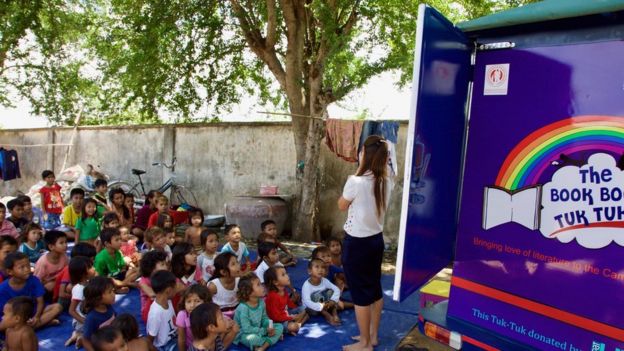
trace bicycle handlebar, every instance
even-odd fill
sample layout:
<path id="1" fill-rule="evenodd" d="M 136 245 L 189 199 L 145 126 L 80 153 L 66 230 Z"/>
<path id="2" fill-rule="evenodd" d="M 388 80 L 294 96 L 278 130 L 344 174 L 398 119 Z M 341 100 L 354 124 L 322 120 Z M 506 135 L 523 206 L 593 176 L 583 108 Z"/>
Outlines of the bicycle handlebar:
<path id="1" fill-rule="evenodd" d="M 171 164 L 169 164 L 169 165 L 163 162 L 156 162 L 152 163 L 152 166 L 162 166 L 166 168 L 171 169 L 176 166 L 177 161 L 177 157 L 173 157 Z"/>

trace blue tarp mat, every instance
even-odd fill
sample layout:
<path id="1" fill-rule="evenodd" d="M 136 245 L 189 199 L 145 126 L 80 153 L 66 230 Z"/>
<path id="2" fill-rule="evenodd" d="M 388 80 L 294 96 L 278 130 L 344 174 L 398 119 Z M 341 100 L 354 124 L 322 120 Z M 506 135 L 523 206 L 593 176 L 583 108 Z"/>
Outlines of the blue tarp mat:
<path id="1" fill-rule="evenodd" d="M 350 337 L 358 334 L 354 311 L 348 310 L 341 313 L 342 327 L 333 327 L 326 323 L 322 317 L 313 317 L 302 328 L 298 336 L 285 336 L 284 340 L 275 345 L 271 350 L 340 350 L 342 345 L 353 342 Z M 382 278 L 382 285 L 384 292 L 384 306 L 380 328 L 380 344 L 375 350 L 393 350 L 400 341 L 412 328 L 417 322 L 418 305 L 419 303 L 417 294 L 413 295 L 400 304 L 391 300 L 394 277 L 385 274 Z M 61 325 L 45 328 L 37 332 L 40 344 L 40 350 L 75 350 L 74 346 L 64 348 L 64 342 L 71 334 L 71 317 L 67 314 L 60 315 Z M 134 289 L 129 293 L 125 295 L 118 295 L 114 306 L 118 314 L 124 312 L 133 314 L 139 322 L 141 331 L 144 335 L 145 327 L 140 320 L 140 300 L 138 290 Z M 292 284 L 299 290 L 307 277 L 307 260 L 299 260 L 297 265 L 288 269 Z M 247 350 L 242 347 L 234 345 L 230 350 Z"/>

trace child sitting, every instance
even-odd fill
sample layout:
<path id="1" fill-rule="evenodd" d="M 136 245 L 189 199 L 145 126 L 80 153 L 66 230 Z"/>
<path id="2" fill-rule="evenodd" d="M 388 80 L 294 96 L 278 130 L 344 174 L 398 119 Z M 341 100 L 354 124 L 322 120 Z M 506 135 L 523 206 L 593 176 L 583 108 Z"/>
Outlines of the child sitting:
<path id="1" fill-rule="evenodd" d="M 156 226 L 162 229 L 165 233 L 166 240 L 166 244 L 171 248 L 176 242 L 176 238 L 175 231 L 173 223 L 173 219 L 170 214 L 166 213 L 162 213 L 158 215 L 157 220 Z M 182 241 L 180 238 L 180 242 Z"/>
<path id="2" fill-rule="evenodd" d="M 158 251 L 151 251 L 144 254 L 140 262 L 140 271 L 142 276 L 139 280 L 138 285 L 140 290 L 141 306 L 141 317 L 144 323 L 146 323 L 149 309 L 156 295 L 155 294 L 151 286 L 150 276 L 155 272 L 162 270 L 168 270 L 167 256 L 164 252 Z"/>
<path id="3" fill-rule="evenodd" d="M 3 328 L 6 328 L 5 337 L 6 335 L 6 349 L 13 351 L 29 351 L 38 349 L 38 339 L 33 329 L 28 323 L 35 310 L 33 300 L 29 297 L 21 296 L 12 298 L 4 305 L 2 322 Z"/>
<path id="4" fill-rule="evenodd" d="M 297 334 L 301 326 L 308 320 L 309 316 L 304 309 L 297 314 L 293 316 L 288 313 L 288 308 L 293 309 L 297 308 L 297 301 L 287 293 L 286 288 L 291 285 L 289 277 L 284 267 L 275 266 L 270 268 L 264 273 L 265 283 L 268 293 L 265 300 L 268 317 L 275 322 L 282 323 L 285 331 L 287 331 L 293 335 Z"/>
<path id="5" fill-rule="evenodd" d="M 116 328 L 120 330 L 122 334 L 123 338 L 127 342 L 128 351 L 141 351 L 152 350 L 153 346 L 149 344 L 149 342 L 146 337 L 139 337 L 139 326 L 134 316 L 128 313 L 122 313 L 112 322 L 111 326 Z"/>
<path id="6" fill-rule="evenodd" d="M 89 279 L 95 275 L 95 272 L 92 267 L 93 263 L 90 258 L 82 256 L 78 256 L 71 259 L 69 265 L 69 271 L 72 287 L 71 301 L 69 307 L 69 314 L 73 317 L 72 324 L 73 331 L 71 337 L 65 342 L 65 346 L 69 346 L 76 341 L 77 348 L 81 346 L 83 329 L 85 321 L 85 316 L 82 310 L 82 302 L 84 299 L 84 289 Z"/>
<path id="7" fill-rule="evenodd" d="M 267 270 L 271 267 L 276 266 L 284 266 L 279 260 L 275 244 L 268 242 L 263 242 L 258 244 L 258 251 L 259 263 L 255 271 L 256 276 L 260 279 L 261 283 L 264 283 L 264 275 Z"/>
<path id="8" fill-rule="evenodd" d="M 114 188 L 109 192 L 109 196 L 111 212 L 113 212 L 117 215 L 119 223 L 118 224 L 119 226 L 128 225 L 132 225 L 132 220 L 131 215 L 129 209 L 125 205 L 125 192 L 120 188 Z"/>
<path id="9" fill-rule="evenodd" d="M 108 188 L 106 179 L 96 179 L 94 185 L 95 193 L 92 198 L 96 201 L 97 205 L 97 211 L 100 218 L 105 212 L 111 210 L 107 203 L 107 190 Z"/>
<path id="10" fill-rule="evenodd" d="M 100 218 L 97 212 L 97 202 L 93 199 L 88 199 L 83 201 L 80 218 L 76 222 L 75 226 L 76 238 L 76 242 L 86 242 L 92 245 L 96 246 L 96 241 L 100 233 Z"/>
<path id="11" fill-rule="evenodd" d="M 148 227 L 149 218 L 153 213 L 157 212 L 156 205 L 156 199 L 161 195 L 158 191 L 154 190 L 150 190 L 145 198 L 145 202 L 144 206 L 139 209 L 136 213 L 135 219 L 135 223 L 133 229 L 133 234 L 139 238 L 143 238 L 143 234 Z"/>
<path id="12" fill-rule="evenodd" d="M 200 236 L 201 244 L 202 249 L 203 247 L 203 252 L 198 256 L 197 260 L 198 266 L 202 274 L 203 281 L 207 282 L 211 280 L 215 270 L 214 265 L 214 260 L 217 254 L 217 250 L 219 242 L 217 233 L 211 230 L 207 229 L 203 229 Z"/>
<path id="13" fill-rule="evenodd" d="M 70 195 L 71 203 L 64 208 L 62 215 L 62 224 L 66 226 L 75 232 L 76 222 L 81 218 L 83 207 L 84 196 L 85 194 L 83 189 L 79 188 L 75 188 L 70 191 Z"/>
<path id="14" fill-rule="evenodd" d="M 193 338 L 191 328 L 190 316 L 193 310 L 199 305 L 207 302 L 211 302 L 211 296 L 209 291 L 204 285 L 196 284 L 185 290 L 179 303 L 178 309 L 179 311 L 176 318 L 176 325 L 178 329 L 178 350 L 185 351 L 194 349 L 190 346 L 193 345 Z"/>
<path id="15" fill-rule="evenodd" d="M 157 211 L 150 215 L 147 226 L 148 229 L 154 226 L 157 226 L 158 216 L 161 214 L 169 214 L 169 199 L 165 196 L 163 195 L 159 195 L 156 199 L 156 207 Z"/>
<path id="16" fill-rule="evenodd" d="M 58 325 L 59 321 L 55 319 L 62 312 L 62 307 L 58 304 L 51 304 L 44 307 L 44 297 L 45 290 L 38 278 L 31 274 L 30 263 L 27 256 L 20 252 L 13 252 L 8 254 L 4 261 L 4 265 L 7 272 L 10 277 L 9 279 L 0 284 L 0 305 L 4 306 L 11 298 L 21 296 L 26 296 L 36 300 L 35 312 L 29 322 L 34 328 L 38 328 L 48 324 Z"/>
<path id="17" fill-rule="evenodd" d="M 341 290 L 324 277 L 325 273 L 325 263 L 321 260 L 317 258 L 313 258 L 308 265 L 308 274 L 311 276 L 305 282 L 302 288 L 302 295 L 303 303 L 306 308 L 307 314 L 314 315 L 322 314 L 331 325 L 336 326 L 341 324 L 338 314 L 338 309 L 343 306 L 339 299 Z"/>
<path id="18" fill-rule="evenodd" d="M 184 242 L 190 242 L 195 247 L 197 251 L 201 251 L 202 247 L 201 242 L 201 233 L 203 229 L 204 215 L 202 210 L 198 208 L 195 208 L 190 211 L 189 215 L 190 221 L 190 226 L 186 229 L 185 233 Z"/>
<path id="19" fill-rule="evenodd" d="M 239 302 L 237 296 L 238 285 L 240 273 L 240 265 L 235 255 L 230 252 L 221 252 L 215 259 L 215 273 L 213 279 L 208 283 L 208 287 L 212 296 L 213 302 L 220 306 L 222 312 L 228 317 L 232 317 L 235 309 Z"/>
<path id="20" fill-rule="evenodd" d="M 224 317 L 222 312 L 220 311 L 219 306 L 211 302 L 207 302 L 197 306 L 190 315 L 190 320 L 192 335 L 194 340 L 192 345 L 197 350 L 206 350 L 223 351 L 227 349 L 233 341 L 239 331 L 239 327 L 233 320 Z"/>
<path id="21" fill-rule="evenodd" d="M 41 241 L 43 233 L 42 229 L 39 225 L 34 223 L 30 223 L 24 227 L 24 229 L 22 232 L 22 243 L 19 248 L 19 251 L 24 253 L 28 256 L 32 266 L 34 267 L 35 264 L 41 256 L 45 251 L 45 246 L 42 240 Z"/>
<path id="22" fill-rule="evenodd" d="M 276 222 L 272 220 L 265 220 L 261 225 L 261 231 L 273 240 L 278 249 L 280 249 L 279 255 L 279 259 L 282 264 L 286 267 L 292 266 L 296 265 L 297 261 L 296 257 L 292 254 L 288 248 L 278 240 L 278 234 Z"/>
<path id="23" fill-rule="evenodd" d="M 140 255 L 137 248 L 137 241 L 135 237 L 130 234 L 129 226 L 121 226 L 119 228 L 121 241 L 121 245 L 120 250 L 123 256 L 124 260 L 129 267 L 137 267 L 140 259 Z"/>
<path id="24" fill-rule="evenodd" d="M 96 255 L 94 266 L 98 275 L 112 278 L 118 292 L 127 292 L 129 287 L 134 286 L 139 274 L 137 269 L 133 268 L 128 269 L 126 264 L 120 251 L 121 243 L 120 233 L 118 229 L 114 228 L 106 228 L 101 231 L 100 238 L 104 247 L 105 248 Z"/>
<path id="25" fill-rule="evenodd" d="M 283 331 L 283 327 L 281 323 L 275 324 L 268 318 L 264 301 L 262 299 L 265 295 L 263 286 L 258 278 L 254 273 L 250 272 L 243 276 L 240 280 L 237 294 L 240 302 L 235 312 L 235 322 L 240 326 L 240 330 L 234 341 L 235 345 L 241 343 L 253 350 L 265 350 L 279 341 L 282 336 Z"/>
<path id="26" fill-rule="evenodd" d="M 128 346 L 126 341 L 123 337 L 122 332 L 117 328 L 109 325 L 101 328 L 94 332 L 92 336 L 92 348 L 96 351 L 113 351 L 128 350 Z"/>
<path id="27" fill-rule="evenodd" d="M 7 208 L 10 214 L 10 216 L 6 219 L 12 222 L 18 232 L 18 233 L 22 234 L 23 229 L 29 222 L 24 217 L 23 219 L 24 205 L 23 203 L 18 197 L 7 202 Z"/>
<path id="28" fill-rule="evenodd" d="M 173 250 L 171 262 L 172 272 L 179 280 L 183 285 L 187 287 L 201 282 L 205 284 L 202 280 L 201 271 L 197 267 L 197 256 L 193 246 L 189 243 L 183 242 L 176 245 Z"/>
<path id="29" fill-rule="evenodd" d="M 136 219 L 135 212 L 134 203 L 135 205 L 135 199 L 134 194 L 130 193 L 126 193 L 124 199 L 124 206 L 128 209 L 130 216 L 130 224 L 134 224 Z"/>
<path id="30" fill-rule="evenodd" d="M 148 340 L 160 351 L 171 351 L 177 349 L 177 330 L 174 323 L 175 319 L 175 312 L 172 304 L 171 299 L 175 294 L 176 280 L 175 276 L 169 271 L 157 271 L 151 277 L 151 283 L 156 296 L 150 307 L 146 328 Z"/>
<path id="31" fill-rule="evenodd" d="M 312 258 L 317 258 L 324 262 L 325 268 L 326 277 L 342 291 L 343 291 L 346 286 L 346 280 L 344 276 L 344 271 L 340 268 L 332 264 L 332 256 L 329 247 L 322 245 L 320 245 L 313 250 L 312 254 Z"/>
<path id="32" fill-rule="evenodd" d="M 172 256 L 171 248 L 167 245 L 166 240 L 165 232 L 161 228 L 157 227 L 150 227 L 145 233 L 145 241 L 150 246 L 150 250 L 154 250 L 163 252 L 167 254 L 168 260 L 170 260 Z"/>
<path id="33" fill-rule="evenodd" d="M 228 241 L 221 250 L 221 252 L 230 252 L 234 254 L 237 258 L 241 267 L 241 271 L 245 271 L 251 269 L 251 266 L 249 256 L 249 252 L 245 243 L 241 241 L 242 237 L 240 227 L 236 224 L 230 224 L 225 227 L 225 234 Z"/>
<path id="34" fill-rule="evenodd" d="M 34 270 L 34 275 L 38 277 L 48 292 L 53 292 L 57 275 L 66 267 L 68 263 L 68 259 L 66 255 L 67 247 L 67 237 L 64 232 L 53 230 L 48 230 L 44 236 L 44 240 L 49 251 L 40 257 L 38 261 L 36 262 Z"/>
<path id="35" fill-rule="evenodd" d="M 115 288 L 112 279 L 102 276 L 96 276 L 89 280 L 84 289 L 83 310 L 86 315 L 83 330 L 83 346 L 88 351 L 93 351 L 94 347 L 93 343 L 97 344 L 97 338 L 92 338 L 92 335 L 101 328 L 108 325 L 114 320 L 116 313 L 113 307 L 115 300 Z"/>
<path id="36" fill-rule="evenodd" d="M 24 203 L 24 213 L 23 217 L 28 220 L 29 224 L 30 222 L 41 225 L 43 222 L 43 217 L 41 209 L 36 207 L 33 207 L 31 198 L 26 195 L 21 195 L 17 198 Z"/>
<path id="37" fill-rule="evenodd" d="M 42 177 L 45 183 L 45 185 L 38 191 L 41 195 L 41 207 L 44 221 L 42 225 L 46 230 L 53 230 L 61 225 L 60 216 L 64 207 L 61 192 L 60 194 L 61 187 L 55 181 L 55 174 L 50 170 L 46 170 L 42 172 Z"/>
<path id="38" fill-rule="evenodd" d="M 17 240 L 10 236 L 0 236 L 0 283 L 7 279 L 9 277 L 5 270 L 4 261 L 9 253 L 17 251 L 17 244 L 18 246 Z"/>
<path id="39" fill-rule="evenodd" d="M 0 236 L 9 236 L 15 239 L 19 239 L 20 235 L 15 226 L 12 222 L 6 219 L 6 208 L 4 204 L 0 201 Z"/>
<path id="40" fill-rule="evenodd" d="M 64 310 L 67 309 L 70 304 L 72 294 L 71 279 L 69 271 L 69 266 L 65 266 L 57 275 L 55 279 L 55 283 L 52 301 L 60 303 Z M 94 246 L 85 242 L 80 242 L 75 244 L 70 253 L 70 258 L 81 257 L 86 257 L 91 263 L 91 267 L 97 252 Z"/>

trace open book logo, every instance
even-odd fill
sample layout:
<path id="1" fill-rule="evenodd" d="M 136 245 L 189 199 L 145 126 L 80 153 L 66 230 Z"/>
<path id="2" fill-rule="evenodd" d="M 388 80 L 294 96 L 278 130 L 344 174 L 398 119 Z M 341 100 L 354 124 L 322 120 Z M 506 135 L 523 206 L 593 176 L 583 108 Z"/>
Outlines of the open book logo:
<path id="1" fill-rule="evenodd" d="M 611 155 L 603 153 L 594 153 L 585 164 L 563 166 L 554 173 L 550 182 L 540 185 L 535 185 L 511 191 L 498 187 L 486 187 L 484 193 L 484 206 L 482 226 L 486 230 L 513 221 L 531 230 L 539 230 L 544 237 L 566 243 L 575 240 L 583 247 L 595 249 L 605 247 L 613 241 L 624 247 L 624 171 L 617 167 L 616 161 Z"/>

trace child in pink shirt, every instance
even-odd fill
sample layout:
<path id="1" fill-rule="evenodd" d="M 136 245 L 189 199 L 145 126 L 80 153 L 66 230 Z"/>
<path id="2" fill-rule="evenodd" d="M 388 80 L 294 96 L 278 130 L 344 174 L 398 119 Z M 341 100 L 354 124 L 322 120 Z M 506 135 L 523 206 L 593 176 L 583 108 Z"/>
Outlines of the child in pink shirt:
<path id="1" fill-rule="evenodd" d="M 0 235 L 5 235 L 10 236 L 17 240 L 21 237 L 15 226 L 12 222 L 6 219 L 6 208 L 4 204 L 0 202 Z"/>
<path id="2" fill-rule="evenodd" d="M 160 251 L 150 251 L 144 254 L 140 262 L 140 270 L 142 275 L 138 283 L 141 301 L 141 317 L 146 324 L 150 307 L 155 297 L 155 294 L 151 286 L 151 282 L 150 278 L 153 273 L 160 270 L 168 270 L 169 268 L 167 261 L 167 254 Z"/>
<path id="3" fill-rule="evenodd" d="M 67 245 L 67 238 L 65 233 L 60 231 L 52 230 L 45 233 L 44 240 L 49 251 L 45 254 L 41 256 L 35 265 L 34 271 L 34 275 L 39 278 L 47 291 L 52 292 L 55 284 L 55 279 L 58 274 L 64 267 L 68 265 L 68 259 L 66 255 Z"/>

